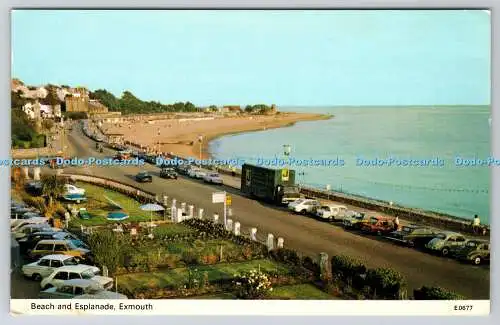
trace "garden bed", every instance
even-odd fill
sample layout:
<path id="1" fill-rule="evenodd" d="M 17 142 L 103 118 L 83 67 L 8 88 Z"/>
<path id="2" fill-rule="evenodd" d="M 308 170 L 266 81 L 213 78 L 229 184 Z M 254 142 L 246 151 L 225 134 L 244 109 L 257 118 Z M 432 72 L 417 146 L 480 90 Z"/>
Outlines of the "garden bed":
<path id="1" fill-rule="evenodd" d="M 118 210 L 112 206 L 105 198 L 105 196 L 117 203 L 118 203 L 129 216 L 130 217 L 122 222 L 146 222 L 151 220 L 151 212 L 144 211 L 140 209 L 141 203 L 126 195 L 103 187 L 98 186 L 82 182 L 77 182 L 76 186 L 83 188 L 86 190 L 87 201 L 79 204 L 71 204 L 72 207 L 78 208 L 86 208 L 91 217 L 89 220 L 83 220 L 79 218 L 72 218 L 73 222 L 78 225 L 90 226 L 94 225 L 111 224 L 118 222 L 106 219 L 109 212 Z M 164 220 L 163 216 L 153 212 L 153 220 Z"/>
<path id="2" fill-rule="evenodd" d="M 301 284 L 287 285 L 274 287 L 272 291 L 268 294 L 267 299 L 294 300 L 326 300 L 339 299 L 319 289 L 313 285 L 307 283 Z M 222 300 L 227 299 L 233 300 L 238 298 L 231 292 L 222 292 L 220 293 L 210 294 L 193 297 L 190 297 L 190 299 Z"/>
<path id="3" fill-rule="evenodd" d="M 262 259 L 239 263 L 222 263 L 214 265 L 200 266 L 194 266 L 187 268 L 179 268 L 161 272 L 138 273 L 121 275 L 117 277 L 118 289 L 120 292 L 129 293 L 138 292 L 150 289 L 158 289 L 167 288 L 174 289 L 189 285 L 190 279 L 201 281 L 205 274 L 209 283 L 230 282 L 236 274 L 249 271 L 255 269 L 259 269 L 263 272 L 276 275 L 286 275 L 290 274 L 290 270 L 284 265 L 265 259 Z"/>

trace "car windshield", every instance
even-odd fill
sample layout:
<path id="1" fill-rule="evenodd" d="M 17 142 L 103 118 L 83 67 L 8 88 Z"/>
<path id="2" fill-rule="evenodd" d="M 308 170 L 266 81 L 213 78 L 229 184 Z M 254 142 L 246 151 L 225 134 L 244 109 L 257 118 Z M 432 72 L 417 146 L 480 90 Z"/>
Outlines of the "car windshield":
<path id="1" fill-rule="evenodd" d="M 295 201 L 292 203 L 299 204 L 300 204 L 304 202 L 306 200 L 302 199 L 299 199 Z"/>
<path id="2" fill-rule="evenodd" d="M 67 243 L 68 248 L 72 250 L 74 250 L 78 248 L 72 241 L 68 240 Z"/>
<path id="3" fill-rule="evenodd" d="M 473 241 L 471 241 L 467 243 L 466 246 L 471 247 L 473 247 L 477 246 L 477 243 Z"/>
<path id="4" fill-rule="evenodd" d="M 146 172 L 143 172 L 139 173 L 139 176 L 148 176 L 148 173 Z"/>
<path id="5" fill-rule="evenodd" d="M 436 238 L 441 239 L 446 239 L 446 234 L 441 233 L 437 235 Z"/>
<path id="6" fill-rule="evenodd" d="M 405 232 L 412 232 L 412 230 L 413 228 L 408 227 L 404 227 L 401 229 Z"/>
<path id="7" fill-rule="evenodd" d="M 331 208 L 329 206 L 321 206 L 320 209 L 323 210 L 329 211 L 328 210 Z"/>
<path id="8" fill-rule="evenodd" d="M 64 261 L 64 265 L 78 265 L 77 261 L 73 258 L 69 258 L 65 260 Z"/>
<path id="9" fill-rule="evenodd" d="M 210 175 L 212 177 L 219 177 L 219 175 L 215 173 Z"/>
<path id="10" fill-rule="evenodd" d="M 371 225 L 372 224 L 376 224 L 378 221 L 378 219 L 377 218 L 373 218 L 373 216 L 370 220 Z"/>
<path id="11" fill-rule="evenodd" d="M 81 273 L 82 279 L 91 279 L 96 275 L 89 269 L 88 269 Z"/>

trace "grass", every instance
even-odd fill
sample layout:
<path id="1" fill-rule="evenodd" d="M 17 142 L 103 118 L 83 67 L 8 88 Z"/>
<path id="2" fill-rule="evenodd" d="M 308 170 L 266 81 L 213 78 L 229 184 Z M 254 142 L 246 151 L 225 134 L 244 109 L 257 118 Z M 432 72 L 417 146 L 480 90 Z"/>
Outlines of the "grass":
<path id="1" fill-rule="evenodd" d="M 336 299 L 336 298 L 310 284 L 298 284 L 294 285 L 290 285 L 275 287 L 273 287 L 273 291 L 269 292 L 269 298 L 288 300 L 290 299 L 297 300 L 327 300 Z M 222 292 L 224 293 L 213 294 L 194 297 L 194 299 L 209 299 L 216 300 L 220 299 L 224 300 L 231 299 L 236 299 L 235 295 L 229 292 Z"/>
<path id="2" fill-rule="evenodd" d="M 161 272 L 127 274 L 119 276 L 117 280 L 119 288 L 125 289 L 131 292 L 139 289 L 152 288 L 161 288 L 173 285 L 181 285 L 187 282 L 189 270 L 196 271 L 199 275 L 207 271 L 209 281 L 213 281 L 233 278 L 235 274 L 242 272 L 247 272 L 254 269 L 259 269 L 264 272 L 290 273 L 289 269 L 285 266 L 266 259 L 262 259 L 239 263 L 230 263 L 202 266 L 198 266 L 187 268 L 179 268 Z"/>
<path id="3" fill-rule="evenodd" d="M 79 204 L 71 204 L 78 209 L 82 207 L 86 208 L 91 216 L 90 220 L 72 219 L 75 221 L 86 226 L 110 223 L 116 223 L 116 221 L 110 221 L 106 219 L 108 213 L 116 210 L 105 198 L 105 196 L 122 206 L 124 212 L 128 214 L 129 218 L 124 220 L 124 222 L 140 222 L 149 221 L 151 218 L 151 212 L 140 210 L 141 203 L 121 193 L 101 187 L 81 182 L 77 182 L 76 186 L 83 188 L 86 190 L 87 201 Z M 153 213 L 153 220 L 163 220 L 163 216 Z"/>

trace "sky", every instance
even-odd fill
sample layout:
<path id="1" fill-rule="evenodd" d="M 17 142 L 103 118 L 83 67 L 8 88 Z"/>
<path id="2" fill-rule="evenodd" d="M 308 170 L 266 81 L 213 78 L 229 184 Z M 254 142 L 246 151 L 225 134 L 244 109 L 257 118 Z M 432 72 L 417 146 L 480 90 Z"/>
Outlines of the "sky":
<path id="1" fill-rule="evenodd" d="M 266 103 L 282 106 L 401 105 L 490 105 L 490 60 L 491 34 L 489 13 L 481 10 L 397 11 L 201 11 L 171 11 L 13 10 L 12 15 L 12 76 L 32 85 L 51 83 L 87 87 L 92 90 L 104 88 L 118 96 L 127 89 L 142 99 L 164 102 L 190 101 L 199 106 Z"/>

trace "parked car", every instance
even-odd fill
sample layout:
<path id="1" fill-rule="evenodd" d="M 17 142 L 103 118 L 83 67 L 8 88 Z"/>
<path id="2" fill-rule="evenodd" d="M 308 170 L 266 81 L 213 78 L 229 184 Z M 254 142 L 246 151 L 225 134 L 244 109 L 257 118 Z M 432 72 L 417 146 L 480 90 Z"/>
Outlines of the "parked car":
<path id="1" fill-rule="evenodd" d="M 47 222 L 47 218 L 44 217 L 37 213 L 31 212 L 27 212 L 22 214 L 17 214 L 11 215 L 11 217 L 10 224 L 11 228 L 15 227 L 25 220 L 30 220 L 38 222 L 43 223 Z"/>
<path id="2" fill-rule="evenodd" d="M 54 254 L 62 254 L 74 256 L 78 261 L 85 261 L 91 259 L 90 252 L 88 249 L 80 248 L 75 245 L 71 240 L 59 240 L 54 239 L 50 240 L 40 240 L 33 249 L 28 252 L 28 256 L 33 260 L 38 259 L 44 256 Z"/>
<path id="3" fill-rule="evenodd" d="M 41 217 L 36 217 L 32 218 L 26 219 L 19 220 L 21 221 L 15 223 L 11 223 L 11 232 L 16 232 L 23 227 L 30 224 L 46 224 L 47 222 L 47 218 Z"/>
<path id="4" fill-rule="evenodd" d="M 64 231 L 59 231 L 49 230 L 47 231 L 41 231 L 30 234 L 18 240 L 20 247 L 21 252 L 23 253 L 33 249 L 39 241 L 44 240 L 56 239 L 63 240 L 67 239 L 72 241 L 76 247 L 88 249 L 87 245 L 81 240 L 72 234 Z"/>
<path id="5" fill-rule="evenodd" d="M 36 224 L 28 224 L 21 227 L 11 233 L 11 234 L 14 238 L 18 240 L 25 237 L 30 234 L 33 233 L 43 231 L 56 231 L 60 230 L 60 229 L 52 227 L 48 224 L 46 223 L 38 223 Z"/>
<path id="6" fill-rule="evenodd" d="M 429 228 L 423 226 L 415 225 L 406 225 L 402 226 L 400 230 L 393 231 L 384 237 L 390 240 L 402 243 L 411 247 L 423 248 L 430 240 L 436 237 L 436 233 Z"/>
<path id="7" fill-rule="evenodd" d="M 288 205 L 288 209 L 296 213 L 306 214 L 309 213 L 313 213 L 314 209 L 321 206 L 321 204 L 319 201 L 312 199 L 299 199 L 297 200 L 292 202 Z"/>
<path id="8" fill-rule="evenodd" d="M 82 295 L 89 291 L 98 290 L 103 290 L 103 288 L 96 282 L 92 280 L 82 279 L 73 279 L 69 280 L 63 281 L 57 285 L 53 286 L 41 291 L 39 294 L 39 299 L 73 299 L 74 297 Z"/>
<path id="9" fill-rule="evenodd" d="M 343 219 L 342 224 L 345 229 L 352 229 L 356 230 L 360 228 L 363 224 L 369 222 L 370 218 L 369 216 L 364 213 L 359 213 L 351 216 L 347 216 L 347 217 Z"/>
<path id="10" fill-rule="evenodd" d="M 392 219 L 385 217 L 379 216 L 371 217 L 369 221 L 361 224 L 360 229 L 363 233 L 382 235 L 387 234 L 395 230 L 395 225 Z"/>
<path id="11" fill-rule="evenodd" d="M 203 178 L 204 182 L 214 184 L 222 185 L 223 183 L 223 181 L 219 173 L 215 173 L 211 172 L 212 173 L 207 173 Z"/>
<path id="12" fill-rule="evenodd" d="M 84 195 L 85 193 L 85 189 L 77 187 L 77 186 L 70 184 L 65 184 L 64 187 L 65 194 L 77 194 Z"/>
<path id="13" fill-rule="evenodd" d="M 431 239 L 424 247 L 434 252 L 440 252 L 442 256 L 448 256 L 451 248 L 456 249 L 457 247 L 465 245 L 467 239 L 462 235 L 458 233 L 448 231 L 444 231 L 437 234 L 435 238 Z"/>
<path id="14" fill-rule="evenodd" d="M 176 166 L 176 169 L 178 173 L 184 175 L 188 175 L 189 170 L 193 167 L 192 166 L 186 163 L 184 163 Z"/>
<path id="15" fill-rule="evenodd" d="M 25 184 L 25 191 L 29 194 L 35 196 L 40 196 L 44 193 L 42 192 L 43 184 L 39 181 L 33 181 Z"/>
<path id="16" fill-rule="evenodd" d="M 156 155 L 146 155 L 145 157 L 145 161 L 151 164 L 156 165 L 156 161 L 157 157 Z"/>
<path id="17" fill-rule="evenodd" d="M 93 280 L 99 283 L 103 288 L 108 289 L 113 286 L 113 279 L 109 277 L 100 276 L 95 274 L 95 268 L 87 265 L 79 264 L 75 265 L 64 266 L 54 270 L 52 273 L 41 281 L 40 285 L 43 290 L 63 284 L 65 280 L 82 279 Z"/>
<path id="18" fill-rule="evenodd" d="M 143 183 L 148 182 L 152 182 L 152 177 L 148 172 L 144 171 L 143 172 L 139 172 L 135 177 L 136 181 Z"/>
<path id="19" fill-rule="evenodd" d="M 163 167 L 160 172 L 160 176 L 161 178 L 172 179 L 177 179 L 178 177 L 178 175 L 174 168 L 168 167 Z"/>
<path id="20" fill-rule="evenodd" d="M 315 215 L 320 219 L 324 220 L 333 221 L 343 220 L 343 219 L 345 215 L 348 210 L 346 206 L 334 204 L 324 204 L 326 205 L 322 205 L 316 209 Z"/>
<path id="21" fill-rule="evenodd" d="M 46 277 L 53 273 L 54 270 L 63 266 L 78 265 L 78 262 L 73 256 L 60 254 L 51 254 L 43 257 L 37 261 L 32 263 L 26 264 L 22 267 L 22 272 L 25 276 L 37 281 L 41 280 Z M 96 267 L 88 266 L 94 268 L 94 272 L 97 274 L 100 270 Z"/>
<path id="22" fill-rule="evenodd" d="M 450 249 L 450 255 L 452 255 L 459 260 L 463 261 L 477 265 L 490 262 L 490 245 L 489 241 L 485 240 L 477 239 L 470 239 L 462 246 L 456 246 Z"/>
<path id="23" fill-rule="evenodd" d="M 188 176 L 192 178 L 201 179 L 203 179 L 206 174 L 207 173 L 199 168 L 195 167 L 191 167 L 187 173 Z"/>

